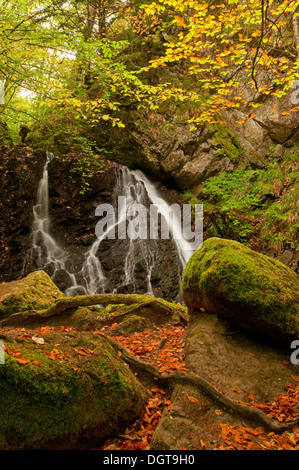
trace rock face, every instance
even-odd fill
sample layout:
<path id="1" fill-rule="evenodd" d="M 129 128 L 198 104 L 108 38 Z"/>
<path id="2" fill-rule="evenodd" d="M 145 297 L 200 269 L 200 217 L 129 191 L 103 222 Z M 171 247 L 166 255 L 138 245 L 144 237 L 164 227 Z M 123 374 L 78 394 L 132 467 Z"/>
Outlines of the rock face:
<path id="1" fill-rule="evenodd" d="M 49 225 L 48 235 L 55 241 L 56 247 L 52 243 L 51 253 L 47 252 L 39 233 L 35 236 L 40 250 L 32 250 L 33 242 L 32 231 L 34 220 L 33 208 L 37 203 L 38 189 L 47 159 L 47 152 L 35 151 L 26 147 L 17 147 L 12 149 L 3 146 L 0 150 L 0 182 L 2 198 L 0 202 L 2 217 L 0 224 L 0 281 L 5 282 L 19 279 L 36 270 L 44 270 L 63 293 L 73 286 L 73 274 L 76 278 L 78 285 L 85 285 L 85 278 L 90 284 L 90 278 L 97 275 L 96 263 L 100 259 L 107 281 L 105 288 L 108 292 L 118 288 L 118 292 L 129 293 L 135 292 L 146 293 L 148 288 L 147 277 L 149 270 L 149 260 L 151 265 L 152 288 L 156 295 L 173 300 L 179 293 L 179 279 L 181 271 L 177 254 L 172 240 L 149 240 L 152 245 L 148 251 L 149 255 L 153 254 L 153 260 L 146 259 L 143 244 L 136 243 L 136 248 L 130 256 L 130 262 L 134 267 L 134 279 L 127 282 L 125 272 L 126 256 L 129 251 L 129 240 L 103 240 L 100 246 L 96 247 L 95 227 L 100 218 L 95 215 L 96 207 L 100 204 L 114 204 L 119 164 L 104 159 L 97 165 L 91 165 L 92 176 L 87 178 L 88 189 L 83 192 L 82 177 L 82 163 L 79 157 L 67 156 L 53 158 L 48 165 Z M 175 202 L 173 198 L 173 192 L 166 190 L 171 202 Z M 62 263 L 55 263 L 55 259 L 59 259 Z M 70 295 L 82 292 L 74 292 Z"/>
<path id="2" fill-rule="evenodd" d="M 40 151 L 33 151 L 32 149 L 17 147 L 18 148 L 0 147 L 0 183 L 1 193 L 0 208 L 1 212 L 0 229 L 0 277 L 1 281 L 11 281 L 23 276 L 23 270 L 24 258 L 31 245 L 31 241 L 30 237 L 33 220 L 33 206 L 36 202 L 38 182 L 42 175 L 42 171 L 46 158 L 46 152 Z"/>
<path id="3" fill-rule="evenodd" d="M 180 190 L 185 190 L 195 187 L 207 178 L 218 174 L 223 171 L 232 171 L 237 164 L 247 165 L 242 156 L 242 150 L 239 145 L 237 137 L 234 133 L 226 129 L 217 127 L 202 127 L 194 131 L 190 132 L 191 124 L 179 124 L 168 121 L 161 115 L 142 117 L 133 114 L 129 117 L 126 130 L 116 129 L 112 131 L 115 159 L 131 168 L 140 168 L 147 174 L 159 175 L 160 179 L 172 185 Z M 235 157 L 240 156 L 240 161 Z"/>
<path id="4" fill-rule="evenodd" d="M 36 271 L 29 274 L 26 278 L 19 280 L 1 284 L 0 287 L 0 296 L 1 300 L 0 307 L 0 317 L 1 319 L 14 313 L 27 311 L 33 309 L 38 310 L 47 308 L 59 298 L 63 297 L 63 295 L 47 274 L 42 271 Z"/>
<path id="5" fill-rule="evenodd" d="M 287 341 L 292 337 L 298 335 L 299 329 L 299 280 L 297 275 L 283 264 L 269 257 L 258 253 L 235 241 L 215 238 L 210 238 L 191 257 L 185 270 L 182 282 L 182 297 L 192 315 L 200 314 L 201 309 L 226 317 L 239 327 L 257 336 L 270 338 L 276 341 Z"/>
<path id="6" fill-rule="evenodd" d="M 227 125 L 216 124 L 201 126 L 196 130 L 190 131 L 192 125 L 187 123 L 188 118 L 178 107 L 164 113 L 144 113 L 131 110 L 123 115 L 123 120 L 126 125 L 125 129 L 113 128 L 109 134 L 109 145 L 113 148 L 114 158 L 118 161 L 132 168 L 136 167 L 144 170 L 146 174 L 158 174 L 161 179 L 176 186 L 180 190 L 187 190 L 196 191 L 197 186 L 206 179 L 219 174 L 224 171 L 229 172 L 238 169 L 254 169 L 263 168 L 270 154 L 269 149 L 276 145 L 289 148 L 298 144 L 299 127 L 298 125 L 299 111 L 289 112 L 295 106 L 292 102 L 293 89 L 282 98 L 272 97 L 264 97 L 248 86 L 248 79 L 246 75 L 239 77 L 245 100 L 256 102 L 260 106 L 254 109 L 254 114 L 248 106 L 244 105 L 237 109 L 231 109 L 222 112 L 222 119 Z M 106 132 L 102 131 L 100 136 L 94 138 L 102 138 Z M 270 156 L 275 159 L 275 154 Z"/>

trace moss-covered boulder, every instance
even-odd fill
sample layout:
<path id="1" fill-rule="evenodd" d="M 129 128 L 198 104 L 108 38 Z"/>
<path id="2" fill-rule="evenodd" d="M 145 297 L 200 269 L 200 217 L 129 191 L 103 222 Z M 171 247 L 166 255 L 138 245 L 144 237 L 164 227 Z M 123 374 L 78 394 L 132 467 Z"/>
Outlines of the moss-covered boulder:
<path id="1" fill-rule="evenodd" d="M 182 281 L 182 297 L 191 315 L 202 309 L 225 317 L 243 329 L 260 337 L 267 337 L 280 342 L 289 341 L 291 337 L 299 335 L 299 279 L 297 274 L 281 263 L 269 257 L 254 251 L 240 243 L 230 240 L 215 238 L 210 238 L 192 255 L 186 267 Z"/>
<path id="2" fill-rule="evenodd" d="M 0 331 L 0 337 L 5 349 L 5 362 L 0 367 L 0 450 L 37 449 L 91 449 L 123 429 L 138 417 L 146 399 L 146 391 L 106 338 L 98 334 L 77 332 L 74 328 L 45 326 L 36 331 L 21 329 Z"/>
<path id="3" fill-rule="evenodd" d="M 36 271 L 31 273 L 23 279 L 6 283 L 0 284 L 0 320 L 14 313 L 27 311 L 32 309 L 39 310 L 46 309 L 59 298 L 63 297 L 64 295 L 52 281 L 50 277 L 43 271 Z"/>

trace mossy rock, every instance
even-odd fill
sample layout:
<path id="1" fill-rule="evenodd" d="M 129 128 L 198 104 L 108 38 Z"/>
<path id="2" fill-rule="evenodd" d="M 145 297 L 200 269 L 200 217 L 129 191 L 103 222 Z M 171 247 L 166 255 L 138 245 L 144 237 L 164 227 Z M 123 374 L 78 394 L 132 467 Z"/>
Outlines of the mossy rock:
<path id="1" fill-rule="evenodd" d="M 36 344 L 32 339 L 32 332 L 23 330 L 21 336 L 17 330 L 4 333 L 0 337 L 5 346 L 5 362 L 0 367 L 0 450 L 36 449 L 40 450 L 47 449 L 91 449 L 123 429 L 138 417 L 146 399 L 146 391 L 129 368 L 122 360 L 105 337 L 91 333 L 78 333 L 71 328 L 48 328 L 46 333 L 37 335 L 44 338 L 44 344 Z"/>
<path id="2" fill-rule="evenodd" d="M 296 273 L 280 262 L 260 253 L 256 252 L 236 241 L 217 238 L 210 238 L 191 256 L 185 270 L 182 281 L 182 297 L 191 315 L 203 309 L 227 318 L 243 329 L 259 337 L 268 338 L 275 341 L 286 343 L 293 337 L 299 336 L 299 279 Z"/>
<path id="3" fill-rule="evenodd" d="M 46 309 L 59 298 L 63 297 L 64 295 L 52 281 L 50 277 L 43 271 L 36 271 L 31 273 L 26 277 L 20 280 L 4 283 L 0 285 L 0 320 L 14 313 L 27 311 L 32 309 L 39 310 Z"/>

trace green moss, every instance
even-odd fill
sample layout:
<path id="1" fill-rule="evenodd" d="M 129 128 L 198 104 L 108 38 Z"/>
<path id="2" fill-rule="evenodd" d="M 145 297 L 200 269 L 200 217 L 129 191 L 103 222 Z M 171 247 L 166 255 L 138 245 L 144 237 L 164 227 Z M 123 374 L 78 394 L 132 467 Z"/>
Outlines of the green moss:
<path id="1" fill-rule="evenodd" d="M 299 174 L 299 153 L 296 147 L 284 154 L 283 160 L 279 164 L 276 160 L 268 162 L 262 169 L 239 169 L 230 173 L 224 172 L 205 181 L 202 188 L 202 202 L 205 208 L 205 220 L 209 222 L 206 230 L 210 236 L 219 236 L 250 244 L 252 239 L 258 238 L 261 250 L 268 253 L 281 252 L 285 249 L 297 250 L 299 246 L 299 226 L 297 212 L 299 193 L 299 186 L 298 182 Z M 190 204 L 193 195 L 188 195 Z"/>
<path id="2" fill-rule="evenodd" d="M 225 305 L 237 306 L 241 313 L 258 319 L 280 328 L 287 333 L 299 332 L 298 326 L 299 308 L 299 283 L 298 276 L 283 264 L 269 257 L 253 251 L 240 243 L 230 240 L 211 238 L 205 242 L 202 248 L 198 249 L 190 259 L 185 270 L 182 282 L 182 296 L 187 306 L 193 309 L 198 309 L 202 307 L 208 309 L 221 309 L 221 301 Z"/>
<path id="3" fill-rule="evenodd" d="M 225 156 L 233 160 L 238 160 L 243 153 L 243 151 L 237 135 L 227 126 L 222 125 L 218 123 L 213 125 L 212 130 L 213 128 L 214 132 L 213 144 L 217 149 L 214 154 L 222 157 Z"/>
<path id="4" fill-rule="evenodd" d="M 150 450 L 168 450 L 170 449 L 170 445 L 165 444 L 162 440 L 154 437 L 151 442 L 150 446 Z"/>
<path id="5" fill-rule="evenodd" d="M 0 318 L 3 318 L 14 313 L 27 311 L 30 310 L 41 310 L 46 309 L 59 298 L 63 297 L 63 294 L 44 271 L 35 271 L 23 279 L 3 284 L 0 287 L 0 296 L 1 300 L 0 305 Z"/>
<path id="6" fill-rule="evenodd" d="M 143 404 L 143 392 L 141 386 L 128 367 L 124 365 L 106 340 L 101 337 L 94 338 L 90 335 L 84 335 L 79 344 L 77 337 L 65 339 L 60 335 L 52 337 L 52 346 L 59 344 L 59 350 L 70 352 L 68 358 L 52 361 L 45 352 L 45 347 L 40 347 L 25 341 L 20 343 L 5 340 L 5 345 L 10 349 L 20 349 L 23 357 L 30 359 L 26 365 L 19 364 L 13 356 L 5 354 L 5 362 L 0 369 L 0 437 L 1 449 L 22 448 L 39 448 L 50 441 L 62 439 L 71 439 L 88 429 L 99 427 L 104 436 L 109 436 L 109 430 L 116 430 L 117 422 L 128 419 L 128 410 L 134 418 Z M 90 356 L 83 357 L 73 352 L 79 347 L 91 348 L 95 353 Z M 33 361 L 38 361 L 39 365 L 34 364 Z"/>

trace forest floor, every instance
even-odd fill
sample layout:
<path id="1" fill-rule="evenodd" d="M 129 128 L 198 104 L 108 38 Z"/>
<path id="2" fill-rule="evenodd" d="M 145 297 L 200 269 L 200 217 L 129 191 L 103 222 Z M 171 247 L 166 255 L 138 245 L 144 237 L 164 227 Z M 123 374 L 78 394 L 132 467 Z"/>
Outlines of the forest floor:
<path id="1" fill-rule="evenodd" d="M 99 328 L 86 324 L 84 330 L 95 335 L 103 334 L 117 342 L 136 358 L 155 365 L 160 372 L 188 371 L 199 376 L 232 400 L 258 409 L 280 423 L 294 422 L 294 427 L 284 432 L 269 432 L 261 426 L 251 426 L 246 419 L 212 402 L 195 388 L 181 384 L 173 388 L 165 387 L 156 379 L 136 370 L 135 374 L 149 391 L 149 399 L 137 420 L 129 427 L 118 435 L 94 447 L 94 450 L 147 450 L 153 449 L 192 450 L 299 450 L 299 426 L 297 422 L 299 415 L 299 381 L 298 366 L 290 363 L 290 353 L 275 346 L 264 344 L 245 336 L 225 321 L 213 315 L 203 312 L 192 325 L 174 321 L 170 318 L 152 317 L 149 324 L 148 318 L 144 318 L 145 323 L 136 321 L 136 332 L 133 319 L 128 329 L 122 326 L 118 316 L 112 313 L 108 322 L 101 324 Z M 21 326 L 0 328 L 2 334 L 15 336 L 21 340 L 35 336 L 46 338 L 53 361 L 68 359 L 73 352 L 67 350 L 67 343 L 57 345 L 57 333 L 63 330 L 72 335 L 82 335 L 82 317 L 68 314 L 46 319 L 47 326 L 24 322 Z M 83 356 L 89 351 L 76 351 Z"/>
<path id="2" fill-rule="evenodd" d="M 202 330 L 205 329 L 206 338 L 213 336 L 217 343 L 217 354 L 226 352 L 224 368 L 220 364 L 207 359 L 208 348 L 205 348 L 205 341 L 196 341 L 203 354 L 195 353 L 193 359 L 185 355 L 186 341 L 188 337 L 187 329 L 181 326 L 167 324 L 162 328 L 149 329 L 129 335 L 115 336 L 113 330 L 116 325 L 105 328 L 105 334 L 118 341 L 132 354 L 157 366 L 160 372 L 171 372 L 175 370 L 189 370 L 187 364 L 194 370 L 200 369 L 201 375 L 215 384 L 222 384 L 226 394 L 230 390 L 231 397 L 236 400 L 239 396 L 247 397 L 246 403 L 258 408 L 280 422 L 291 421 L 299 416 L 298 404 L 299 396 L 299 377 L 291 373 L 291 380 L 283 383 L 289 375 L 290 362 L 284 353 L 270 346 L 264 347 L 252 340 L 245 341 L 245 347 L 240 357 L 236 344 L 228 346 L 231 341 L 223 332 L 223 322 L 208 315 L 204 315 L 200 322 Z M 292 432 L 286 432 L 282 434 L 268 433 L 261 426 L 254 429 L 240 425 L 229 424 L 222 420 L 223 411 L 215 409 L 215 420 L 219 425 L 219 434 L 215 436 L 215 422 L 213 421 L 210 431 L 206 428 L 202 436 L 213 435 L 213 442 L 208 443 L 199 437 L 200 449 L 231 450 L 284 450 L 299 449 L 299 426 L 295 426 Z M 149 401 L 138 420 L 122 435 L 106 442 L 100 449 L 149 449 L 150 442 L 163 414 L 169 413 L 173 405 L 167 391 L 157 387 L 152 387 Z M 184 399 L 182 406 L 186 409 L 186 402 L 193 409 L 200 405 L 200 399 L 190 394 L 182 387 L 180 391 Z M 192 428 L 186 437 L 191 446 L 181 446 L 180 450 L 193 448 L 196 440 Z M 272 397 L 269 402 L 259 402 L 258 395 Z M 271 376 L 261 377 L 268 368 L 271 359 Z M 244 340 L 243 336 L 231 330 L 231 334 L 237 334 L 239 345 Z M 228 376 L 227 364 L 231 364 L 231 372 Z M 205 419 L 205 425 L 209 426 L 210 419 Z M 249 392 L 251 379 L 253 392 Z M 275 397 L 280 388 L 282 393 Z M 215 329 L 219 330 L 215 339 Z M 239 371 L 242 363 L 242 373 Z M 256 353 L 256 360 L 252 359 Z M 159 349 L 162 341 L 163 347 Z M 279 378 L 277 384 L 275 377 Z"/>

